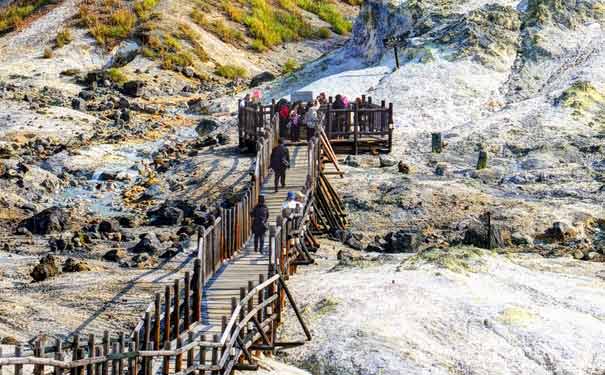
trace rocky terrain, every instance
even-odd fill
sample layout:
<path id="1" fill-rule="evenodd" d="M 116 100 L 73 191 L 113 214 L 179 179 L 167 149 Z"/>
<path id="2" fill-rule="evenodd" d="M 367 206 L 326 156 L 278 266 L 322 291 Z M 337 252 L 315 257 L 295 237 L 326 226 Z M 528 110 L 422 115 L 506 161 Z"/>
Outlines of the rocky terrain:
<path id="1" fill-rule="evenodd" d="M 66 336 L 80 332 L 129 331 L 157 290 L 189 268 L 193 238 L 217 205 L 228 205 L 237 197 L 253 166 L 249 155 L 237 149 L 236 100 L 252 87 L 296 69 L 299 65 L 343 44 L 352 23 L 343 15 L 355 16 L 355 6 L 339 2 L 319 10 L 307 4 L 283 2 L 274 10 L 263 1 L 237 6 L 224 2 L 144 1 L 129 2 L 61 1 L 30 2 L 22 0 L 0 3 L 0 289 L 0 342 L 27 341 L 39 334 Z M 258 16 L 272 22 L 285 21 L 286 9 L 302 18 L 295 23 L 271 32 L 255 29 Z"/>

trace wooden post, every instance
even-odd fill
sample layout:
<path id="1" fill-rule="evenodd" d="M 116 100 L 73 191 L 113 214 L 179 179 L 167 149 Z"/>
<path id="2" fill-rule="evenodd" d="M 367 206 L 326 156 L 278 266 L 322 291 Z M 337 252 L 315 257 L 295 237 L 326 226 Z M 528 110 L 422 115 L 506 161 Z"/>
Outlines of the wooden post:
<path id="1" fill-rule="evenodd" d="M 200 365 L 204 366 L 207 365 L 206 360 L 206 347 L 202 346 L 200 346 Z M 206 335 L 202 335 L 201 337 L 201 341 L 205 342 L 207 341 L 207 337 Z M 199 375 L 205 375 L 206 373 L 206 371 L 202 370 L 200 370 Z"/>
<path id="2" fill-rule="evenodd" d="M 159 347 L 161 340 L 161 294 L 156 292 L 155 296 L 154 317 L 154 329 L 153 327 L 154 334 L 154 338 L 153 342 L 155 347 Z"/>
<path id="3" fill-rule="evenodd" d="M 193 305 L 194 310 L 193 319 L 197 322 L 201 321 L 201 309 L 202 289 L 203 281 L 201 270 L 201 263 L 200 259 L 196 259 L 194 263 L 194 307 Z"/>
<path id="4" fill-rule="evenodd" d="M 237 301 L 236 297 L 232 297 L 231 300 L 231 315 L 234 315 L 236 309 L 238 304 Z M 235 328 L 233 325 L 232 330 L 236 329 Z M 232 332 L 229 332 L 230 336 Z M 236 321 L 237 323 L 237 320 Z"/>
<path id="5" fill-rule="evenodd" d="M 20 343 L 18 343 L 15 348 L 15 357 L 19 358 L 22 357 L 22 344 Z M 23 375 L 23 365 L 14 365 L 14 374 L 17 375 Z"/>
<path id="6" fill-rule="evenodd" d="M 192 367 L 194 362 L 195 356 L 194 348 L 192 348 L 188 350 L 187 355 L 187 368 L 188 368 Z M 194 339 L 193 334 L 194 333 L 190 331 L 188 334 L 188 344 L 193 343 Z"/>
<path id="7" fill-rule="evenodd" d="M 219 354 L 218 349 L 217 347 L 213 347 L 212 352 L 212 365 L 214 366 L 218 365 Z M 213 340 L 215 343 L 220 341 L 219 335 L 214 335 L 213 338 Z M 213 371 L 212 370 L 212 375 L 218 375 L 221 373 L 217 370 Z"/>
<path id="8" fill-rule="evenodd" d="M 89 334 L 88 341 L 88 354 L 89 358 L 94 358 L 95 356 L 95 338 L 94 334 Z M 94 369 L 93 365 L 88 365 L 87 368 L 87 374 L 89 375 L 93 375 L 93 371 Z"/>
<path id="9" fill-rule="evenodd" d="M 396 46 L 394 46 L 394 53 L 396 64 L 396 69 L 399 69 L 400 67 L 398 52 L 398 47 Z"/>
<path id="10" fill-rule="evenodd" d="M 187 270 L 184 277 L 184 295 L 183 306 L 184 314 L 184 330 L 188 330 L 190 326 L 190 314 L 191 310 L 190 303 L 190 296 L 191 292 L 190 287 L 191 283 L 190 278 L 190 274 Z"/>
<path id="11" fill-rule="evenodd" d="M 174 334 L 175 338 L 178 338 L 180 333 L 180 283 L 178 279 L 174 281 Z"/>
<path id="12" fill-rule="evenodd" d="M 143 343 L 145 347 L 146 347 L 149 342 L 151 342 L 151 313 L 148 311 L 145 312 L 144 321 L 144 336 Z"/>
<path id="13" fill-rule="evenodd" d="M 74 361 L 78 360 L 79 342 L 79 336 L 80 335 L 76 334 L 73 336 L 72 349 L 72 360 Z M 79 373 L 79 368 L 75 368 L 71 369 L 71 375 L 75 375 Z"/>
<path id="14" fill-rule="evenodd" d="M 153 357 L 145 357 L 145 362 L 146 362 L 145 366 L 145 370 L 144 375 L 152 375 L 153 363 Z M 153 344 L 151 343 L 149 343 L 147 349 L 148 350 L 153 350 Z"/>
<path id="15" fill-rule="evenodd" d="M 128 361 L 128 375 L 137 375 L 135 371 L 136 358 L 129 356 Z M 135 350 L 133 341 L 129 343 L 129 347 L 128 349 L 129 353 L 133 353 Z"/>
<path id="16" fill-rule="evenodd" d="M 171 337 L 171 289 L 169 285 L 165 285 L 165 303 L 164 336 L 164 344 L 170 343 Z"/>
<path id="17" fill-rule="evenodd" d="M 227 316 L 223 315 L 221 318 L 221 331 L 223 334 L 226 330 L 227 326 Z"/>
<path id="18" fill-rule="evenodd" d="M 359 126 L 358 107 L 357 103 L 352 103 L 354 104 L 351 104 L 353 112 L 353 116 L 354 122 L 353 120 L 354 136 L 354 143 L 353 147 L 354 155 L 358 155 L 358 148 Z"/>
<path id="19" fill-rule="evenodd" d="M 56 360 L 62 361 L 64 360 L 64 356 L 62 348 L 62 343 L 61 339 L 56 339 L 56 349 L 55 356 L 54 356 Z M 57 368 L 59 367 L 55 367 L 54 370 L 54 375 L 61 375 L 64 373 L 63 369 Z M 96 375 L 100 375 L 100 372 L 97 368 Z M 100 350 L 99 348 L 96 349 Z"/>
<path id="20" fill-rule="evenodd" d="M 42 357 L 43 353 L 41 346 L 41 338 L 39 338 L 35 340 L 34 355 L 36 357 Z M 34 375 L 43 375 L 43 371 L 44 366 L 39 365 L 35 365 L 33 371 Z"/>
<path id="21" fill-rule="evenodd" d="M 182 354 L 177 354 L 175 358 L 175 372 L 177 373 L 181 371 L 182 367 Z M 179 336 L 177 339 L 177 344 L 176 348 L 179 349 L 183 346 L 183 341 L 181 337 Z"/>
<path id="22" fill-rule="evenodd" d="M 95 375 L 101 375 L 102 373 L 102 368 L 103 364 L 101 363 L 97 363 L 95 366 Z M 95 347 L 95 356 L 98 357 L 102 356 L 102 349 L 99 347 Z M 133 374 L 128 374 L 131 375 L 135 375 Z M 57 373 L 54 374 L 57 375 Z"/>
<path id="23" fill-rule="evenodd" d="M 389 115 L 389 126 L 388 144 L 388 148 L 389 154 L 392 150 L 393 138 L 394 125 L 393 108 L 393 103 L 389 103 L 389 107 L 388 111 Z"/>
<path id="24" fill-rule="evenodd" d="M 432 153 L 441 153 L 443 144 L 442 141 L 442 134 L 437 132 L 431 134 L 432 140 L 431 145 L 432 143 Z"/>
<path id="25" fill-rule="evenodd" d="M 118 375 L 119 364 L 117 359 L 113 359 L 112 362 L 112 375 Z M 117 354 L 119 349 L 118 348 L 118 343 L 116 342 L 114 342 L 112 346 L 112 354 Z"/>
<path id="26" fill-rule="evenodd" d="M 240 287 L 240 306 L 239 321 L 241 322 L 243 321 L 246 314 L 246 306 L 241 304 L 246 295 L 246 291 L 245 287 Z M 243 328 L 240 332 L 240 339 L 241 337 L 242 339 L 245 334 L 245 328 Z"/>
<path id="27" fill-rule="evenodd" d="M 266 308 L 263 308 L 258 311 L 257 317 L 260 323 L 263 321 L 265 316 L 266 316 Z M 265 289 L 261 289 L 258 293 L 258 305 L 262 305 L 264 301 L 264 297 Z M 263 284 L 265 280 L 265 275 L 261 274 L 259 274 L 259 285 Z"/>
<path id="28" fill-rule="evenodd" d="M 168 375 L 170 371 L 170 356 L 163 356 L 163 360 L 162 373 L 164 375 Z M 170 342 L 165 342 L 164 345 L 164 349 L 166 350 L 170 350 Z"/>
<path id="29" fill-rule="evenodd" d="M 0 375 L 3 375 L 3 368 L 1 364 L 0 365 Z M 3 354 L 1 345 L 0 347 L 0 358 L 2 358 Z"/>
<path id="30" fill-rule="evenodd" d="M 103 342 L 103 355 L 108 357 L 109 353 L 110 341 L 109 335 L 109 331 L 105 330 L 107 331 L 104 331 Z M 109 373 L 109 367 L 108 361 L 104 361 L 102 367 L 102 371 L 103 375 L 108 375 Z"/>
<path id="31" fill-rule="evenodd" d="M 478 160 L 476 169 L 479 170 L 486 169 L 488 166 L 488 155 L 487 151 L 483 147 L 479 152 Z"/>
<path id="32" fill-rule="evenodd" d="M 119 350 L 120 354 L 122 354 L 126 351 L 125 334 L 122 332 L 120 332 L 119 337 Z M 120 358 L 119 363 L 119 375 L 123 375 L 124 371 L 124 360 Z"/>

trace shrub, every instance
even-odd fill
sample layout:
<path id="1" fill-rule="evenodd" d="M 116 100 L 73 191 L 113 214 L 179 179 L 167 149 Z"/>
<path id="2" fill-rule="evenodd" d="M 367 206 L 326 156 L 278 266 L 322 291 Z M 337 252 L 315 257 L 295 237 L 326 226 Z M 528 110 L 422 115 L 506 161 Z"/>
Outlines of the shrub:
<path id="1" fill-rule="evenodd" d="M 136 15 L 142 20 L 146 20 L 150 18 L 151 11 L 156 7 L 159 1 L 160 0 L 140 0 L 136 2 L 135 3 L 134 7 Z"/>
<path id="2" fill-rule="evenodd" d="M 193 50 L 195 55 L 199 58 L 200 61 L 205 62 L 209 61 L 209 56 L 208 54 L 202 46 L 198 44 L 198 45 L 195 46 Z"/>
<path id="3" fill-rule="evenodd" d="M 145 57 L 151 59 L 155 59 L 157 56 L 156 52 L 152 49 L 148 47 L 143 47 L 141 51 L 141 54 Z"/>
<path id="4" fill-rule="evenodd" d="M 181 51 L 182 52 L 167 52 L 163 54 L 161 68 L 169 70 L 174 70 L 179 67 L 185 67 L 193 65 L 193 57 L 189 53 Z"/>
<path id="5" fill-rule="evenodd" d="M 299 68 L 298 64 L 295 60 L 291 59 L 288 59 L 284 65 L 282 69 L 282 70 L 284 74 L 288 74 L 293 72 Z"/>
<path id="6" fill-rule="evenodd" d="M 36 1 L 18 1 L 10 5 L 0 9 L 0 35 L 7 33 L 21 26 L 25 19 L 42 7 L 51 3 L 51 0 L 38 0 Z"/>
<path id="7" fill-rule="evenodd" d="M 43 53 L 43 57 L 46 59 L 49 59 L 53 57 L 53 52 L 51 48 L 45 48 Z"/>
<path id="8" fill-rule="evenodd" d="M 314 0 L 296 0 L 299 7 L 304 9 L 319 16 L 319 18 L 329 23 L 337 34 L 345 34 L 351 31 L 352 26 L 351 22 L 344 18 L 340 12 L 336 8 L 333 4 L 326 2 Z"/>
<path id="9" fill-rule="evenodd" d="M 238 23 L 243 23 L 245 16 L 245 12 L 239 7 L 234 6 L 234 5 L 227 1 L 226 0 L 223 4 L 223 8 L 225 12 L 226 12 L 230 19 Z"/>
<path id="10" fill-rule="evenodd" d="M 119 84 L 121 84 L 127 81 L 128 79 L 124 73 L 118 68 L 111 68 L 106 71 L 107 75 L 112 82 Z"/>
<path id="11" fill-rule="evenodd" d="M 56 46 L 57 48 L 61 48 L 66 45 L 72 42 L 73 41 L 73 37 L 70 30 L 68 29 L 63 29 L 58 32 L 56 37 L 55 40 Z"/>
<path id="12" fill-rule="evenodd" d="M 190 16 L 194 22 L 208 31 L 216 35 L 220 39 L 224 42 L 229 43 L 234 43 L 239 41 L 243 41 L 244 35 L 240 31 L 230 27 L 223 22 L 222 20 L 208 21 L 203 13 L 197 10 L 193 10 Z"/>
<path id="13" fill-rule="evenodd" d="M 318 34 L 319 38 L 323 39 L 327 39 L 331 37 L 332 34 L 329 28 L 325 27 L 323 27 L 318 30 Z"/>
<path id="14" fill-rule="evenodd" d="M 218 65 L 214 73 L 218 75 L 225 78 L 232 79 L 244 77 L 247 73 L 245 69 L 241 67 L 233 65 Z"/>
<path id="15" fill-rule="evenodd" d="M 267 48 L 261 39 L 254 39 L 251 44 L 251 48 L 254 50 L 258 52 L 263 52 L 267 50 Z"/>

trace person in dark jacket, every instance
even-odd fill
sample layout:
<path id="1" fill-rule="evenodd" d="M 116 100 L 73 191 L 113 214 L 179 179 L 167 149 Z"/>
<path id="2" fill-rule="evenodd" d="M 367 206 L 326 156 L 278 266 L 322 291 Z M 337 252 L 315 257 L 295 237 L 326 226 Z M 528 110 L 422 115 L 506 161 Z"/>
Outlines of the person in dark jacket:
<path id="1" fill-rule="evenodd" d="M 335 118 L 336 122 L 335 127 L 337 132 L 341 132 L 344 131 L 345 114 L 343 112 L 339 112 L 335 114 Z M 337 110 L 343 110 L 346 108 L 342 95 L 339 94 L 335 96 L 335 100 L 332 104 L 332 109 Z"/>
<path id="2" fill-rule="evenodd" d="M 254 208 L 251 213 L 253 221 L 252 225 L 252 229 L 254 236 L 254 244 L 255 252 L 262 252 L 264 247 L 264 239 L 266 232 L 268 228 L 269 210 L 265 202 L 265 197 L 260 194 L 258 204 Z"/>
<path id="3" fill-rule="evenodd" d="M 288 148 L 285 146 L 283 138 L 280 138 L 278 144 L 272 151 L 270 159 L 270 168 L 274 171 L 275 177 L 275 192 L 278 192 L 278 188 L 281 181 L 281 186 L 285 188 L 286 171 L 290 166 L 290 157 Z"/>

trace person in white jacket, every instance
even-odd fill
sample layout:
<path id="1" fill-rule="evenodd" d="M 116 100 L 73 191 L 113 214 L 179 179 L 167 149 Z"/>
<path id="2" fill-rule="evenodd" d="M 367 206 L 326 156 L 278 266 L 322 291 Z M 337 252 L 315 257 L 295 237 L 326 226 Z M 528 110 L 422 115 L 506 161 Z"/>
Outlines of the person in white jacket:
<path id="1" fill-rule="evenodd" d="M 314 137 L 317 126 L 319 126 L 319 115 L 318 111 L 320 106 L 317 100 L 309 103 L 304 119 L 307 129 L 307 141 L 310 141 Z"/>

